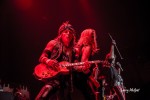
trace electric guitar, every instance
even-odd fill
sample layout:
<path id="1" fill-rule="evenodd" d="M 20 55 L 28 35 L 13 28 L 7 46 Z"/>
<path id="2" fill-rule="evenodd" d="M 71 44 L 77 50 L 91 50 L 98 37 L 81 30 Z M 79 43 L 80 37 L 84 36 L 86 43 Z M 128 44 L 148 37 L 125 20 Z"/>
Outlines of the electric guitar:
<path id="1" fill-rule="evenodd" d="M 61 74 L 64 75 L 69 74 L 69 68 L 73 67 L 74 66 L 84 65 L 85 62 L 70 63 L 65 61 L 61 61 L 63 62 L 59 62 L 55 68 L 55 69 L 50 66 L 48 66 L 45 64 L 41 63 L 36 66 L 35 66 L 33 75 L 39 80 L 51 79 L 56 77 Z M 96 63 L 101 63 L 104 61 L 96 60 L 94 61 L 88 61 L 89 64 Z"/>

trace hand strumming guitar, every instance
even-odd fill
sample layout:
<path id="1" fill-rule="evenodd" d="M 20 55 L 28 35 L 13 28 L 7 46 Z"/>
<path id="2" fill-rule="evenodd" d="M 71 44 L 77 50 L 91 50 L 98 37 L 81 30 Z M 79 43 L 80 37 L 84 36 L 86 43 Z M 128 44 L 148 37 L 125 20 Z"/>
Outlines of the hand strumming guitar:
<path id="1" fill-rule="evenodd" d="M 48 59 L 46 62 L 46 64 L 47 64 L 49 68 L 51 68 L 55 70 L 58 70 L 58 65 L 59 65 L 57 60 Z"/>

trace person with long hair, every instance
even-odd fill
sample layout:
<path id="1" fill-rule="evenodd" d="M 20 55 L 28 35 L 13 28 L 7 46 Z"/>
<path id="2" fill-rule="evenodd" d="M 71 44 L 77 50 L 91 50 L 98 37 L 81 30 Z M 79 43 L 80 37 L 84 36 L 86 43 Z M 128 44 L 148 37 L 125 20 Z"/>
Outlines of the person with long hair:
<path id="1" fill-rule="evenodd" d="M 63 23 L 62 24 L 59 28 L 58 32 L 58 36 L 54 39 L 49 41 L 45 48 L 44 49 L 39 59 L 39 62 L 47 66 L 47 68 L 54 72 L 57 71 L 61 70 L 61 67 L 59 67 L 59 62 L 65 61 L 70 62 L 70 63 L 75 61 L 76 57 L 75 56 L 75 50 L 73 49 L 76 42 L 76 37 L 75 33 L 76 33 L 73 27 L 69 22 L 70 21 L 67 21 Z M 71 98 L 70 94 L 72 85 L 71 82 L 72 76 L 70 71 L 66 72 L 68 74 L 63 75 L 59 75 L 56 77 L 49 79 L 44 80 L 45 84 L 40 91 L 36 97 L 35 100 L 71 100 Z M 47 73 L 48 75 L 50 74 L 48 73 Z M 53 74 L 52 72 L 51 74 Z M 43 73 L 44 75 L 44 72 Z"/>
<path id="2" fill-rule="evenodd" d="M 77 76 L 74 78 L 76 86 L 80 89 L 83 94 L 85 98 L 85 100 L 94 100 L 95 98 L 95 94 L 92 92 L 91 87 L 89 83 L 91 82 L 90 78 L 89 78 L 93 70 L 93 69 L 95 66 L 94 64 L 90 64 L 87 62 L 95 59 L 93 58 L 92 58 L 99 50 L 99 48 L 97 46 L 96 36 L 96 32 L 95 30 L 91 28 L 88 28 L 82 31 L 79 39 L 76 46 L 74 47 L 77 49 L 79 57 L 79 61 L 84 62 L 85 62 L 85 64 L 81 66 L 77 66 L 73 67 L 77 70 L 78 70 L 78 74 L 74 74 Z"/>

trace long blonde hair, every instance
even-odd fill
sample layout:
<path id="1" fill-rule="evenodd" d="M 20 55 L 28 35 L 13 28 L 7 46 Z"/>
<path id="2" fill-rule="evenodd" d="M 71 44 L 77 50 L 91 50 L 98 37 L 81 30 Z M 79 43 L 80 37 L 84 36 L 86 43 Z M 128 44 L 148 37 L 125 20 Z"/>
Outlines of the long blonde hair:
<path id="1" fill-rule="evenodd" d="M 96 35 L 96 31 L 94 29 L 90 28 L 83 30 L 77 43 L 77 46 L 81 47 L 87 45 L 91 45 L 92 47 L 92 55 L 96 53 L 99 49 L 97 47 Z M 88 38 L 94 38 L 92 40 Z"/>

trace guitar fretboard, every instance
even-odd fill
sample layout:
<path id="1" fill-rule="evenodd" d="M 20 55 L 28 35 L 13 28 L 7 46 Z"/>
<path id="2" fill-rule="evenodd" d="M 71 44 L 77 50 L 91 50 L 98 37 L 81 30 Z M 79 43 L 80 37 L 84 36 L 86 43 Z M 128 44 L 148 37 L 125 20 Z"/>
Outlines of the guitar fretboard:
<path id="1" fill-rule="evenodd" d="M 61 65 L 65 67 L 72 66 L 77 66 L 82 65 L 86 62 L 76 62 L 78 63 L 72 63 L 63 65 Z M 96 61 L 88 61 L 89 64 L 98 63 L 102 63 L 104 61 L 98 60 L 94 60 Z"/>

